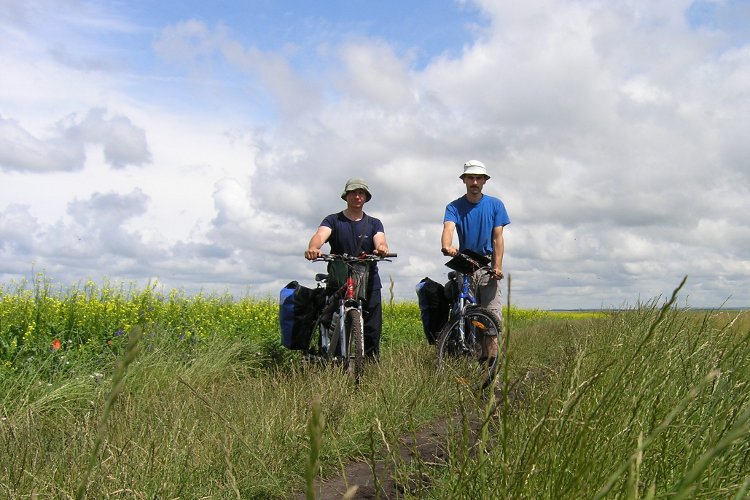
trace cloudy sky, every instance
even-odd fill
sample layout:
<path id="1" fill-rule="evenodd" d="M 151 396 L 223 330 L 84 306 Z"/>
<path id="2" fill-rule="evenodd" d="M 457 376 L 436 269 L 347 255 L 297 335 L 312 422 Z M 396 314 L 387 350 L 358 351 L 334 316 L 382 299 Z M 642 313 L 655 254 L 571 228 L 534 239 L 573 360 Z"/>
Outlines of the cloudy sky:
<path id="1" fill-rule="evenodd" d="M 347 177 L 365 177 L 374 195 L 365 210 L 383 221 L 391 248 L 400 257 L 380 267 L 386 286 L 391 276 L 396 298 L 415 299 L 414 286 L 425 275 L 444 282 L 447 269 L 439 250 L 444 206 L 465 192 L 458 177 L 464 160 L 482 159 L 492 176 L 484 191 L 505 201 L 512 223 L 506 227 L 505 271 L 512 276 L 511 302 L 523 308 L 595 308 L 628 306 L 668 295 L 687 274 L 680 304 L 698 307 L 750 307 L 750 3 L 746 0 L 630 0 L 622 3 L 593 0 L 457 0 L 205 1 L 0 0 L 0 281 L 7 285 L 41 273 L 61 288 L 89 280 L 145 284 L 154 280 L 165 289 L 271 297 L 292 278 L 308 285 L 324 265 L 305 261 L 301 254 L 323 216 L 345 208 L 339 196 Z"/>

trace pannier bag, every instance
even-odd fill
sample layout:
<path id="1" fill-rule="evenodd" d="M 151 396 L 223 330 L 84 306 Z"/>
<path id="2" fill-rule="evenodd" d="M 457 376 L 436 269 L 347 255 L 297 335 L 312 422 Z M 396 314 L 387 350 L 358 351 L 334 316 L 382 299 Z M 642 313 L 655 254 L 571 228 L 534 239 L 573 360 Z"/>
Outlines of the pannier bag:
<path id="1" fill-rule="evenodd" d="M 450 305 L 447 299 L 443 285 L 426 277 L 419 282 L 416 289 L 421 318 L 425 335 L 430 344 L 434 344 L 441 330 L 447 322 L 449 313 Z"/>
<path id="2" fill-rule="evenodd" d="M 457 275 L 455 272 L 451 271 L 448 275 L 449 280 L 444 284 L 445 297 L 449 304 L 454 304 L 458 298 L 460 294 L 459 289 L 459 282 L 458 282 L 460 275 Z"/>
<path id="3" fill-rule="evenodd" d="M 324 300 L 324 288 L 309 288 L 301 285 L 296 281 L 292 281 L 280 291 L 279 308 L 279 315 L 282 345 L 293 350 L 304 350 L 309 347 L 312 331 L 317 314 Z"/>

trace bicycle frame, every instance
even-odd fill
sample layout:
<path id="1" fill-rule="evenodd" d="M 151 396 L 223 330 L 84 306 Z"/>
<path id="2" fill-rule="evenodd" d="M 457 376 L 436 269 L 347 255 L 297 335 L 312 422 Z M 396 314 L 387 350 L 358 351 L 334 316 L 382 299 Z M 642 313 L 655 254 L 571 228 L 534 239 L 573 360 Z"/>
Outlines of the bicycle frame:
<path id="1" fill-rule="evenodd" d="M 339 329 L 339 341 L 336 347 L 338 351 L 334 356 L 346 357 L 350 356 L 347 350 L 348 343 L 345 319 L 350 310 L 357 309 L 362 314 L 362 301 L 355 297 L 356 284 L 350 273 L 342 287 L 332 294 L 330 300 L 338 300 L 338 305 L 336 312 L 338 318 L 332 322 L 330 331 L 321 324 L 321 335 L 325 329 L 326 338 L 322 346 L 327 352 L 330 346 L 330 340 L 335 329 Z"/>
<path id="2" fill-rule="evenodd" d="M 448 275 L 450 279 L 455 280 L 457 272 L 462 276 L 462 282 L 460 291 L 452 309 L 452 314 L 464 318 L 467 307 L 477 304 L 477 300 L 472 290 L 471 278 L 472 274 L 468 272 L 462 272 L 455 270 Z M 471 264 L 475 270 L 483 270 L 487 271 L 491 268 L 487 265 L 482 265 L 474 259 L 464 254 L 459 254 L 459 258 L 463 259 Z M 458 328 L 459 336 L 461 343 L 465 344 L 467 335 L 465 322 L 460 320 Z M 468 335 L 473 335 L 476 333 L 472 330 Z M 449 276 L 453 273 L 453 277 Z"/>
<path id="3" fill-rule="evenodd" d="M 317 260 L 330 262 L 336 260 L 345 262 L 347 266 L 347 276 L 343 285 L 332 294 L 329 300 L 337 300 L 338 304 L 335 310 L 338 314 L 338 321 L 333 321 L 330 329 L 326 328 L 321 324 L 321 345 L 327 354 L 336 358 L 348 359 L 355 356 L 363 357 L 365 352 L 353 353 L 349 352 L 348 348 L 350 343 L 346 326 L 346 320 L 351 310 L 358 310 L 359 331 L 363 332 L 363 305 L 359 293 L 359 288 L 363 282 L 363 278 L 370 272 L 369 268 L 361 275 L 352 267 L 356 263 L 365 263 L 382 260 L 387 260 L 387 257 L 396 257 L 396 254 L 389 254 L 383 257 L 364 254 L 358 257 L 343 255 L 321 255 Z M 331 339 L 336 338 L 335 333 L 338 333 L 338 341 L 333 353 L 329 353 Z M 327 279 L 327 275 L 320 275 L 319 283 Z"/>
<path id="4" fill-rule="evenodd" d="M 466 308 L 477 303 L 475 296 L 471 293 L 471 280 L 469 274 L 461 273 L 462 279 L 462 286 L 453 308 L 456 314 L 462 317 L 465 315 Z M 461 321 L 458 328 L 460 341 L 465 344 L 466 336 L 465 325 L 464 321 Z"/>

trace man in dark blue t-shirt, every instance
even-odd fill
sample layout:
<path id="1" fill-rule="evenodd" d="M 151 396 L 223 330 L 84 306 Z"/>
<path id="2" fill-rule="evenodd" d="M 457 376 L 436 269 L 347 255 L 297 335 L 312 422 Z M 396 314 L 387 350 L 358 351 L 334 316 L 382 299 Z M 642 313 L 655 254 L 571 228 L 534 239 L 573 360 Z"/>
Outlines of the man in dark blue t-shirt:
<path id="1" fill-rule="evenodd" d="M 476 160 L 470 160 L 464 164 L 464 171 L 460 177 L 465 185 L 467 194 L 449 203 L 446 207 L 444 218 L 444 226 L 441 238 L 441 250 L 444 255 L 453 256 L 464 250 L 469 250 L 491 258 L 492 276 L 478 271 L 472 280 L 476 283 L 476 293 L 479 304 L 493 312 L 501 322 L 502 315 L 499 280 L 503 278 L 502 266 L 504 253 L 503 227 L 511 223 L 503 202 L 499 199 L 482 193 L 483 186 L 490 177 L 483 163 Z M 496 337 L 489 340 L 489 345 L 484 346 L 486 356 L 496 356 L 498 346 Z M 453 246 L 454 231 L 458 234 L 459 248 Z"/>
<path id="2" fill-rule="evenodd" d="M 358 255 L 362 253 L 384 255 L 389 252 L 382 222 L 378 219 L 365 214 L 363 210 L 364 204 L 373 198 L 364 179 L 348 179 L 341 197 L 348 205 L 343 211 L 326 216 L 311 239 L 304 257 L 311 261 L 321 255 L 321 247 L 327 242 L 331 245 L 330 253 L 339 254 Z M 378 272 L 377 263 L 372 263 L 370 271 L 367 293 L 363 308 L 365 355 L 377 358 L 379 354 L 380 339 L 382 330 L 381 281 Z"/>

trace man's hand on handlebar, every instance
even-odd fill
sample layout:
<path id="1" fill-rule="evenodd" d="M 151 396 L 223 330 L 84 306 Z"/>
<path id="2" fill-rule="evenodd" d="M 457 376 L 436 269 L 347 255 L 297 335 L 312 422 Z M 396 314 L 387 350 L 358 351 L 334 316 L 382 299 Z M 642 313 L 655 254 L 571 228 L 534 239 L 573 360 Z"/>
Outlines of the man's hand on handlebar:
<path id="1" fill-rule="evenodd" d="M 374 254 L 380 256 L 385 256 L 389 254 L 389 250 L 387 245 L 385 244 L 379 244 L 381 245 L 377 245 L 377 246 L 373 251 Z"/>
<path id="2" fill-rule="evenodd" d="M 454 257 L 458 255 L 459 251 L 458 249 L 452 246 L 448 247 L 444 247 L 440 250 L 445 256 L 449 256 Z"/>
<path id="3" fill-rule="evenodd" d="M 319 257 L 322 253 L 320 249 L 316 249 L 311 247 L 306 250 L 304 254 L 305 258 L 309 260 L 313 260 Z"/>

